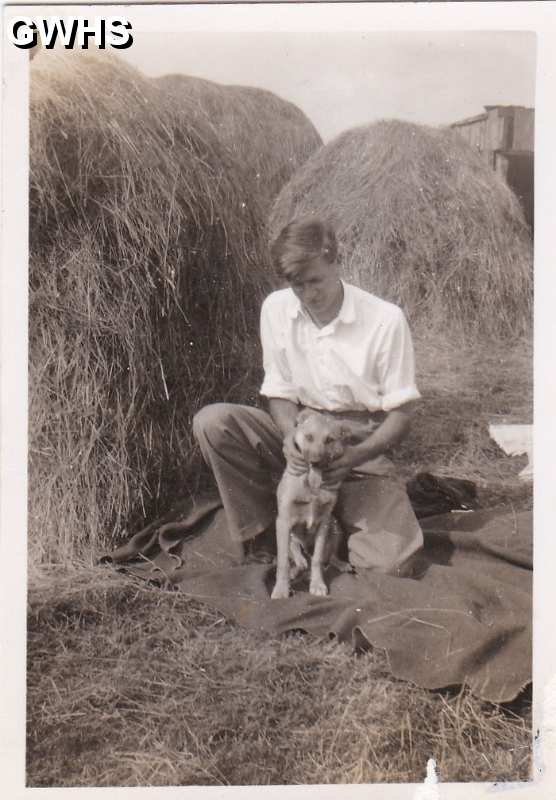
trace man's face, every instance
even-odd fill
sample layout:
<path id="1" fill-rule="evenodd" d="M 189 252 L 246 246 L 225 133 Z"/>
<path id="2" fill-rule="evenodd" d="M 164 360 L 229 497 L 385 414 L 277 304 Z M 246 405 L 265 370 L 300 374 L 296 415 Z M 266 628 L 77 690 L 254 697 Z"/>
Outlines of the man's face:
<path id="1" fill-rule="evenodd" d="M 341 300 L 343 294 L 339 276 L 339 269 L 337 264 L 331 264 L 319 257 L 311 260 L 305 265 L 297 269 L 294 275 L 286 276 L 287 282 L 304 307 L 314 316 L 318 319 L 327 319 L 333 312 L 338 312 L 338 304 Z"/>

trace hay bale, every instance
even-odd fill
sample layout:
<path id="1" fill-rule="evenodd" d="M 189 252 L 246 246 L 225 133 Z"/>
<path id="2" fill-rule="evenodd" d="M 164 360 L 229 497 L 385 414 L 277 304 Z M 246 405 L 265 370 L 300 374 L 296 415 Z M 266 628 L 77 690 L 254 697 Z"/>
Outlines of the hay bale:
<path id="1" fill-rule="evenodd" d="M 532 304 L 532 245 L 519 203 L 502 179 L 454 132 L 397 121 L 382 121 L 346 131 L 315 154 L 294 176 L 275 201 L 269 224 L 273 235 L 297 214 L 313 213 L 327 217 L 335 224 L 339 237 L 346 276 L 363 287 L 405 307 L 415 323 L 461 326 L 468 332 L 474 329 L 516 335 L 529 327 Z"/>
<path id="2" fill-rule="evenodd" d="M 107 546 L 126 525 L 130 528 L 184 494 L 196 468 L 190 428 L 192 414 L 207 401 L 221 399 L 247 400 L 260 380 L 255 371 L 259 304 L 265 289 L 265 249 L 259 239 L 263 222 L 248 202 L 250 191 L 210 128 L 169 104 L 164 94 L 136 71 L 110 55 L 61 55 L 42 52 L 31 67 L 30 154 L 30 540 L 37 559 L 69 558 L 83 544 Z"/>
<path id="3" fill-rule="evenodd" d="M 295 105 L 266 90 L 247 86 L 225 85 L 199 78 L 181 75 L 169 75 L 156 79 L 156 84 L 187 105 L 191 112 L 194 107 L 200 115 L 205 115 L 214 127 L 219 138 L 229 149 L 232 155 L 243 168 L 250 186 L 257 186 L 258 202 L 265 214 L 278 193 L 299 167 L 322 145 L 322 141 L 314 126 L 302 111 Z"/>

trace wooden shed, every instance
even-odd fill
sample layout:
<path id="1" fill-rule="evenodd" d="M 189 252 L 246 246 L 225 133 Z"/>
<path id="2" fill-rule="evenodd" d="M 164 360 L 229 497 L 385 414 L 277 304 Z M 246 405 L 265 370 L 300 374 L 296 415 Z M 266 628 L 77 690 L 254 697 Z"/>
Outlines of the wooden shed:
<path id="1" fill-rule="evenodd" d="M 474 146 L 489 165 L 503 176 L 520 200 L 529 226 L 533 231 L 534 218 L 534 109 L 521 106 L 485 106 L 484 113 L 452 123 L 450 127 L 455 130 L 473 146 Z"/>

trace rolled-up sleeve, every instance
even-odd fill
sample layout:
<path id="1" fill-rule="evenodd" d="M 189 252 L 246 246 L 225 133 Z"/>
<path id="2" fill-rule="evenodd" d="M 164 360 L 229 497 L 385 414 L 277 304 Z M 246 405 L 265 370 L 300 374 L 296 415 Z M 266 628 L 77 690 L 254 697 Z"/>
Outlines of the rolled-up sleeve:
<path id="1" fill-rule="evenodd" d="M 397 308 L 385 329 L 380 349 L 379 370 L 381 403 L 383 411 L 389 411 L 421 397 L 415 381 L 415 364 L 414 351 L 411 334 L 407 321 L 401 309 Z"/>
<path id="2" fill-rule="evenodd" d="M 292 382 L 291 373 L 284 348 L 280 345 L 279 336 L 280 325 L 278 320 L 272 318 L 272 309 L 268 298 L 262 304 L 260 323 L 260 333 L 263 356 L 264 379 L 259 393 L 265 397 L 285 399 L 298 403 L 298 394 L 297 389 Z"/>

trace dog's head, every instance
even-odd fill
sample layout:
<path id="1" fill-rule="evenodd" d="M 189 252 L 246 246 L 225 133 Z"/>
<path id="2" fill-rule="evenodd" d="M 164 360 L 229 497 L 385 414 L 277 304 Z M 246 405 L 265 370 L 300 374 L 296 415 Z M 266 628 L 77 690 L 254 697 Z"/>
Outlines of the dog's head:
<path id="1" fill-rule="evenodd" d="M 343 454 L 345 447 L 347 435 L 346 427 L 339 421 L 327 415 L 308 409 L 303 409 L 297 417 L 294 438 L 294 442 L 307 463 L 316 466 L 325 466 Z"/>
<path id="2" fill-rule="evenodd" d="M 311 466 L 325 467 L 329 463 L 337 458 L 341 457 L 346 447 L 361 441 L 365 438 L 377 427 L 377 423 L 370 420 L 366 422 L 338 419 L 328 414 L 305 408 L 297 415 L 294 437 L 294 442 L 304 458 Z"/>

